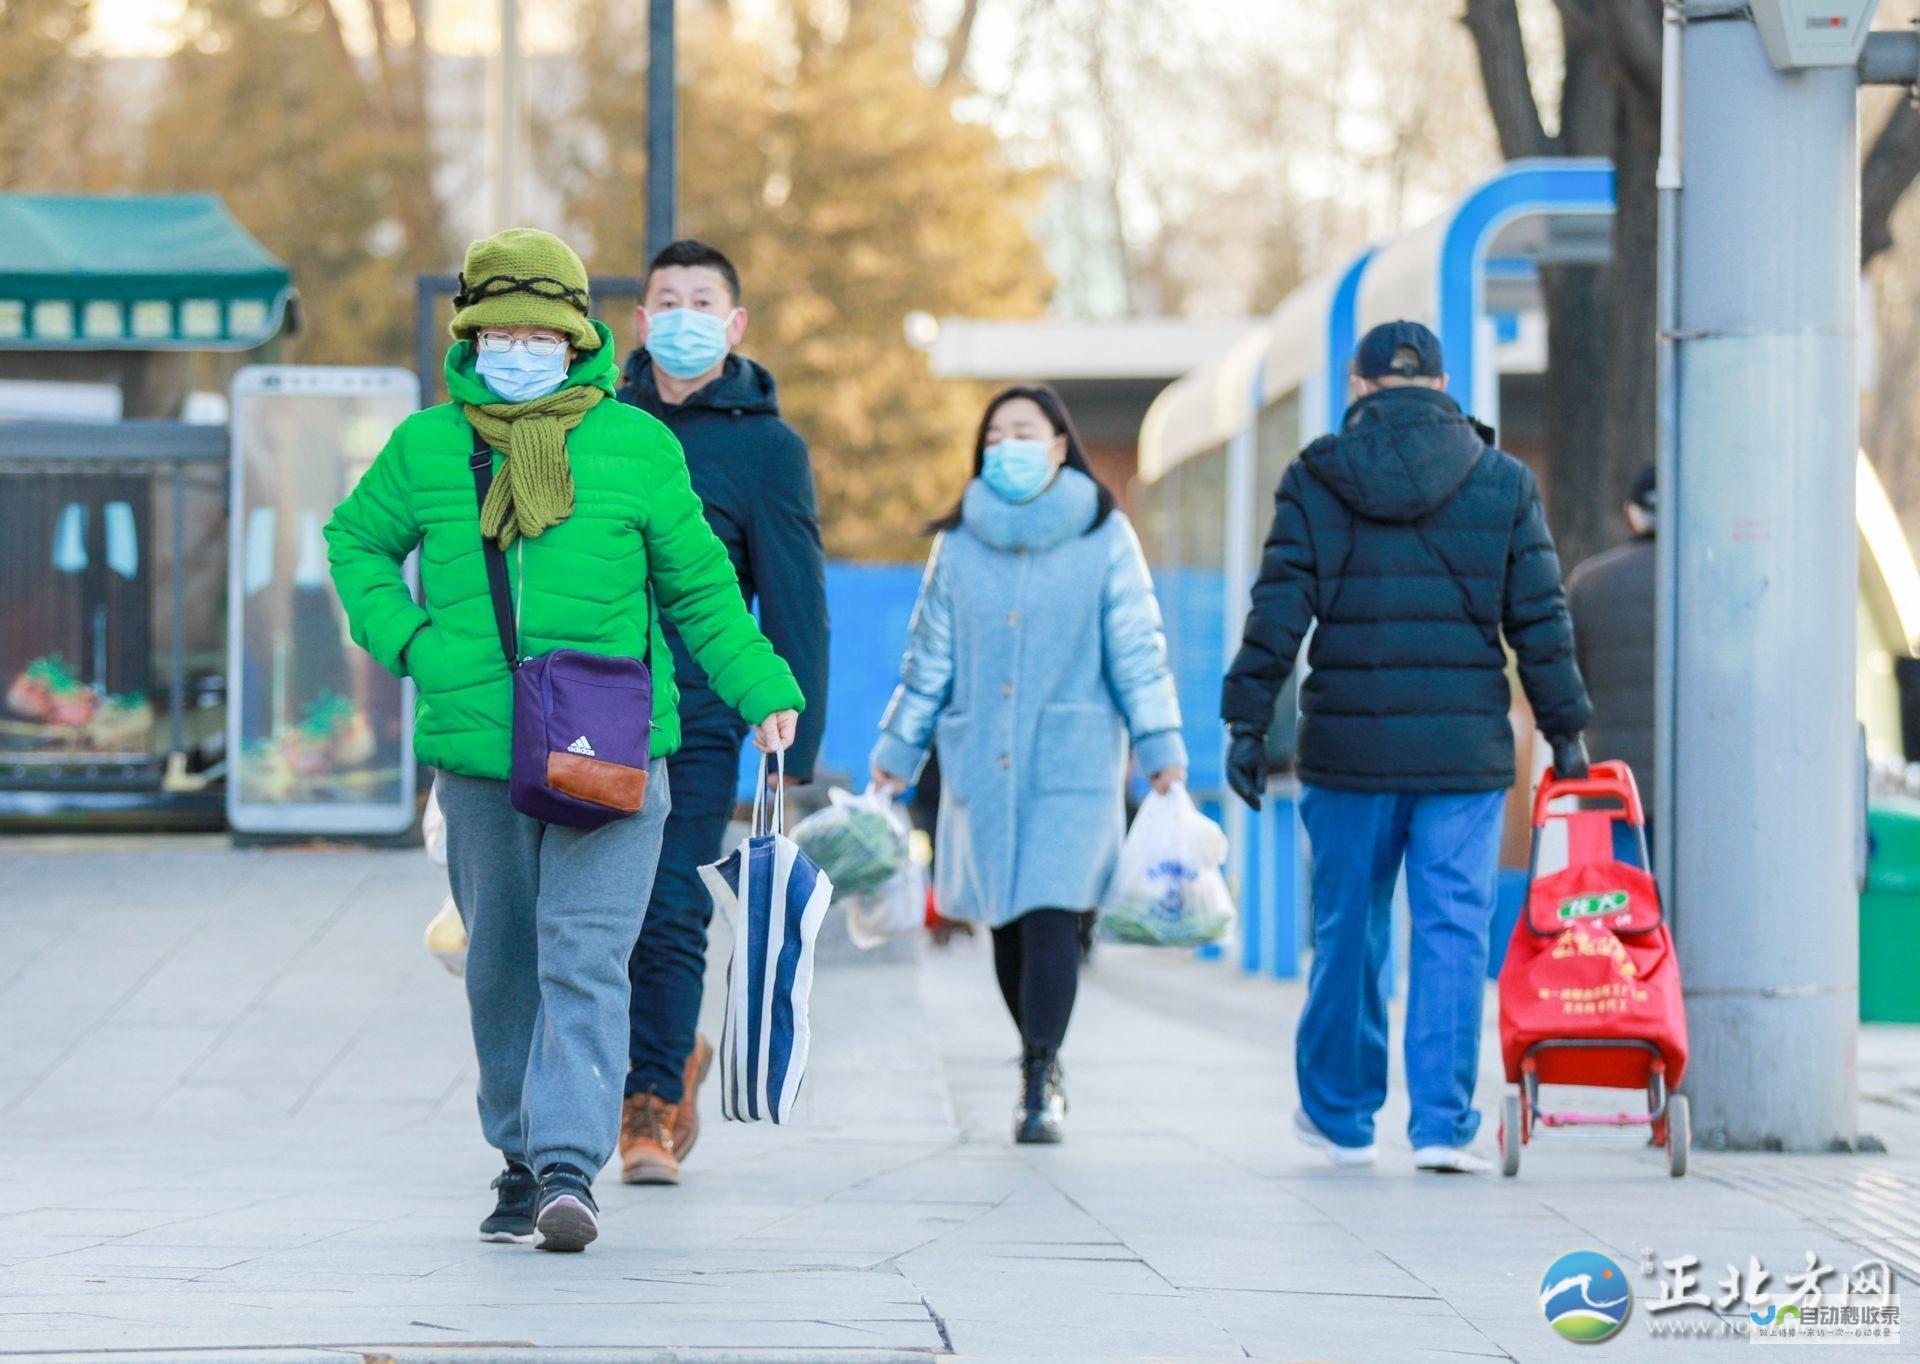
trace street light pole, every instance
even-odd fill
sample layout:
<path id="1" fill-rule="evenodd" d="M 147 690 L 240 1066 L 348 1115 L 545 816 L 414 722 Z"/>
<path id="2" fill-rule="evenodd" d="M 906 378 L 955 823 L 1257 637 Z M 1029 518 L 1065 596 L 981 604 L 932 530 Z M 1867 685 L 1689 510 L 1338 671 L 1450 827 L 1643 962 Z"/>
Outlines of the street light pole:
<path id="1" fill-rule="evenodd" d="M 650 0 L 647 84 L 647 110 L 646 239 L 649 258 L 677 237 L 678 153 L 675 30 L 675 0 Z"/>
<path id="2" fill-rule="evenodd" d="M 495 116 L 491 205 L 491 230 L 497 231 L 516 225 L 521 213 L 519 183 L 522 172 L 524 111 L 519 7 L 518 0 L 499 0 L 499 49 L 495 74 Z"/>
<path id="3" fill-rule="evenodd" d="M 1667 322 L 1678 394 L 1659 496 L 1664 554 L 1660 635 L 1672 654 L 1658 701 L 1665 746 L 1667 827 L 1657 829 L 1685 975 L 1692 1053 L 1684 1083 L 1701 1145 L 1805 1151 L 1852 1147 L 1857 1137 L 1858 916 L 1855 852 L 1861 793 L 1855 698 L 1858 231 L 1856 76 L 1850 55 L 1790 66 L 1775 64 L 1751 15 L 1754 7 L 1682 5 L 1683 185 L 1678 189 L 1676 315 Z M 1794 0 L 1773 0 L 1788 38 L 1829 33 L 1836 19 L 1815 30 Z"/>

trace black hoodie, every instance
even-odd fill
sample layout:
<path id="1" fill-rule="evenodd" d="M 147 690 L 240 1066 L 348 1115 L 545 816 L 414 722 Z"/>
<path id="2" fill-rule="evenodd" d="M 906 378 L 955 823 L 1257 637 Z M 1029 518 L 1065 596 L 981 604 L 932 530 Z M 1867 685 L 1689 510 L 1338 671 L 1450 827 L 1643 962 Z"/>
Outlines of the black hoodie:
<path id="1" fill-rule="evenodd" d="M 648 352 L 640 348 L 629 359 L 617 397 L 650 413 L 668 426 L 685 451 L 693 488 L 701 499 L 710 525 L 725 546 L 749 607 L 758 601 L 762 630 L 792 670 L 807 701 L 785 768 L 802 781 L 811 777 L 826 721 L 829 629 L 824 562 L 809 455 L 804 439 L 780 417 L 774 378 L 765 368 L 743 357 L 729 354 L 719 377 L 675 406 L 661 400 Z M 671 624 L 664 630 L 675 661 L 685 742 L 705 737 L 738 745 L 743 733 L 741 720 L 720 701 Z"/>
<path id="2" fill-rule="evenodd" d="M 1587 725 L 1591 710 L 1575 659 L 1559 566 L 1534 478 L 1521 462 L 1492 447 L 1492 432 L 1472 420 L 1442 391 L 1412 386 L 1381 390 L 1352 404 L 1338 433 L 1314 441 L 1283 475 L 1242 644 L 1223 687 L 1222 714 L 1228 722 L 1264 731 L 1310 624 L 1317 622 L 1301 697 L 1300 777 L 1310 784 L 1358 790 L 1469 791 L 1500 789 L 1514 780 L 1514 758 L 1502 632 L 1517 658 L 1520 677 L 1541 729 L 1551 736 L 1576 735 Z"/>

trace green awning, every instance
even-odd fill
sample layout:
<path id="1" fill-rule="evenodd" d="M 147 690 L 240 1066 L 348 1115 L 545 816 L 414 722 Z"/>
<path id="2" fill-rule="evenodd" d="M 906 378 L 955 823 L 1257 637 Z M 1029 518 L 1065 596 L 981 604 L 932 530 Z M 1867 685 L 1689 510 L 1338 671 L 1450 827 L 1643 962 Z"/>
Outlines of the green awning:
<path id="1" fill-rule="evenodd" d="M 208 194 L 92 196 L 0 194 L 0 349 L 248 349 L 264 343 L 283 327 L 292 293 L 290 272 L 235 220 L 218 197 Z"/>

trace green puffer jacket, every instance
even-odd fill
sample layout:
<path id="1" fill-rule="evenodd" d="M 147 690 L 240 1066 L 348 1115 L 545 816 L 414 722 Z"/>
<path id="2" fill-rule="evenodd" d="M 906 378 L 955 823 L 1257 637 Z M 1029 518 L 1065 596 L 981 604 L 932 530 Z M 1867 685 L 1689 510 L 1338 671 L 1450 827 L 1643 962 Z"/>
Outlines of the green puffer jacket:
<path id="1" fill-rule="evenodd" d="M 463 775 L 505 780 L 510 768 L 512 688 L 492 613 L 470 464 L 472 433 L 461 406 L 497 401 L 474 372 L 472 344 L 463 340 L 450 348 L 444 370 L 452 402 L 417 412 L 402 422 L 325 529 L 334 581 L 346 609 L 352 638 L 384 666 L 418 684 L 415 750 L 422 762 Z M 566 438 L 576 500 L 570 517 L 535 538 L 518 540 L 506 556 L 526 656 L 563 648 L 642 658 L 648 629 L 647 582 L 725 703 L 756 724 L 776 711 L 805 705 L 792 673 L 758 629 L 745 605 L 727 554 L 705 519 L 678 442 L 658 420 L 609 396 L 586 413 Z M 656 620 L 651 629 L 654 686 L 651 753 L 661 758 L 677 750 L 681 738 L 671 657 Z M 600 323 L 601 348 L 576 359 L 566 382 L 613 390 L 616 365 L 611 334 Z M 415 603 L 401 565 L 417 545 L 426 606 Z"/>

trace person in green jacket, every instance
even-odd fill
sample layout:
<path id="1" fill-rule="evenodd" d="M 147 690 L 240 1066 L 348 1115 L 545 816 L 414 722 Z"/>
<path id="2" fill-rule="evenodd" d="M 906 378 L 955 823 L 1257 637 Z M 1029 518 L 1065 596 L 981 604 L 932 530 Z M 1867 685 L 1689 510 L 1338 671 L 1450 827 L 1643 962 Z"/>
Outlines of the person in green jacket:
<path id="1" fill-rule="evenodd" d="M 611 331 L 588 314 L 588 276 L 576 253 L 547 232 L 516 227 L 469 246 L 444 374 L 452 400 L 405 419 L 325 528 L 332 570 L 354 641 L 417 688 L 416 755 L 436 769 L 455 899 L 470 936 L 466 983 L 479 1070 L 478 1105 L 485 1138 L 506 1160 L 481 1237 L 578 1251 L 598 1235 L 591 1181 L 615 1149 L 627 1054 L 630 957 L 648 901 L 670 798 L 665 760 L 681 742 L 672 666 L 654 669 L 649 782 L 641 812 L 590 831 L 540 823 L 514 810 L 508 800 L 513 689 L 490 600 L 482 535 L 504 550 L 523 657 L 563 648 L 637 658 L 670 658 L 650 598 L 674 625 L 723 701 L 750 722 L 763 752 L 788 747 L 805 698 L 746 608 L 726 551 L 708 526 L 677 441 L 657 419 L 612 399 L 617 360 Z M 476 430 L 494 450 L 494 481 L 479 507 L 469 465 Z M 402 564 L 418 548 L 423 604 L 410 591 Z"/>

